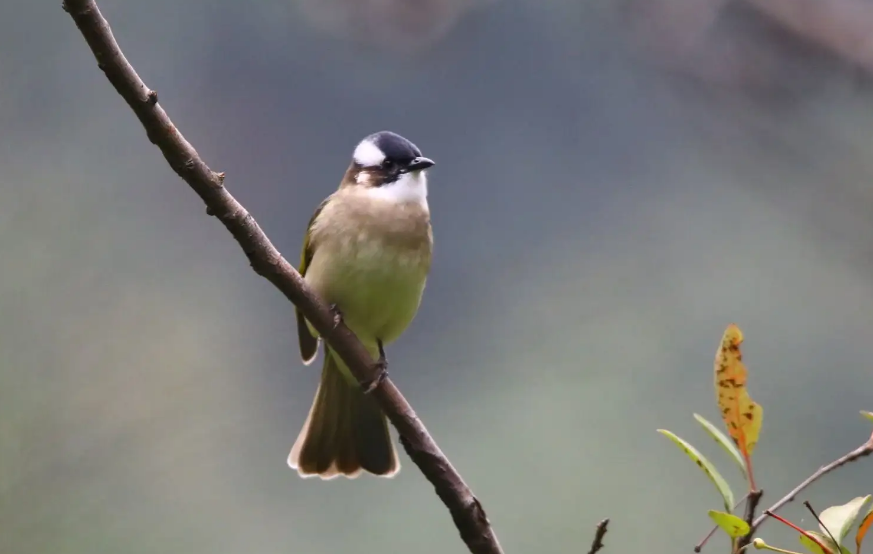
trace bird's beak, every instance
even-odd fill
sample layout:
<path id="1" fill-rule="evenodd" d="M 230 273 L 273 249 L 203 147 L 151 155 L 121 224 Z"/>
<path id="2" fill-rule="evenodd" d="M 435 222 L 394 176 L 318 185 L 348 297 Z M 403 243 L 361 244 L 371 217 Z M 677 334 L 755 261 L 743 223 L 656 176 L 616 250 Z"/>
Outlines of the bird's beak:
<path id="1" fill-rule="evenodd" d="M 424 157 L 416 157 L 408 164 L 406 168 L 406 172 L 417 171 L 427 169 L 435 165 L 435 162 L 428 158 Z"/>

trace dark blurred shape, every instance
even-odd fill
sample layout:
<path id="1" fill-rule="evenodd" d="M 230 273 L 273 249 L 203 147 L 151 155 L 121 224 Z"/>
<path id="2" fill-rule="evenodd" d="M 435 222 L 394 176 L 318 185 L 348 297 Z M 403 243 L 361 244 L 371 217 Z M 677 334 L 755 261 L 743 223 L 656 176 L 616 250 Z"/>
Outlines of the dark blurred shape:
<path id="1" fill-rule="evenodd" d="M 496 0 L 294 0 L 301 13 L 313 27 L 336 38 L 358 42 L 397 54 L 412 55 L 438 42 L 453 28 L 464 15 L 475 9 L 490 4 Z"/>
<path id="2" fill-rule="evenodd" d="M 873 36 L 873 4 L 863 0 L 821 0 L 816 2 L 741 0 L 629 0 L 626 12 L 639 48 L 650 61 L 710 85 L 755 95 L 775 95 L 784 100 L 799 97 L 827 86 L 835 77 L 854 80 L 873 70 L 873 57 L 866 37 Z"/>

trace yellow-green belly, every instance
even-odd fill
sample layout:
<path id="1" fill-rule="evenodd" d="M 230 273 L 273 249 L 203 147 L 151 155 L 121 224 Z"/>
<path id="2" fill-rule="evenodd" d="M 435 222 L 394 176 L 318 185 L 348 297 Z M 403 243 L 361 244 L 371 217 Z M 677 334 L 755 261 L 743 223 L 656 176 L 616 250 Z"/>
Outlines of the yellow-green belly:
<path id="1" fill-rule="evenodd" d="M 337 305 L 347 326 L 355 333 L 373 355 L 377 355 L 377 339 L 387 344 L 399 337 L 412 321 L 418 309 L 425 284 L 429 261 L 429 251 L 392 247 L 376 241 L 363 240 L 321 245 L 317 250 L 306 273 L 306 280 L 326 302 Z"/>

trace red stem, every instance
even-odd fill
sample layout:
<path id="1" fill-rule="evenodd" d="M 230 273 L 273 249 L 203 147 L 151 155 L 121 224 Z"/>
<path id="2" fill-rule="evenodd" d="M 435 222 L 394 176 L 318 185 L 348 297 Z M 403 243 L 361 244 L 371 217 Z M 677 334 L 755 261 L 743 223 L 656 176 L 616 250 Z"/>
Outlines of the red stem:
<path id="1" fill-rule="evenodd" d="M 768 510 L 764 512 L 770 517 L 773 518 L 794 529 L 814 542 L 826 553 L 832 553 L 831 549 L 827 547 L 813 535 L 778 515 Z"/>
<path id="2" fill-rule="evenodd" d="M 753 474 L 753 469 L 752 465 L 751 456 L 746 452 L 743 453 L 745 459 L 750 489 L 750 492 L 753 492 L 757 490 Z"/>

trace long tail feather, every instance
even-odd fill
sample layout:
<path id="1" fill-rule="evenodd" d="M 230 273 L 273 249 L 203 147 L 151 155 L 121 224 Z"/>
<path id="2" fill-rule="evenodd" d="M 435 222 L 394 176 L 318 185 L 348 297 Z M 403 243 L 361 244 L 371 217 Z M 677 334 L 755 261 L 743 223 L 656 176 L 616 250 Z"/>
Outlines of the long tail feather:
<path id="1" fill-rule="evenodd" d="M 362 471 L 385 477 L 393 477 L 400 469 L 396 451 L 390 436 L 386 418 L 373 398 L 363 394 L 358 384 L 351 382 L 344 377 L 333 354 L 325 346 L 325 357 L 320 384 L 306 421 L 292 448 L 287 463 L 303 477 L 317 476 L 323 479 L 330 479 L 341 475 L 351 478 L 357 477 Z"/>

